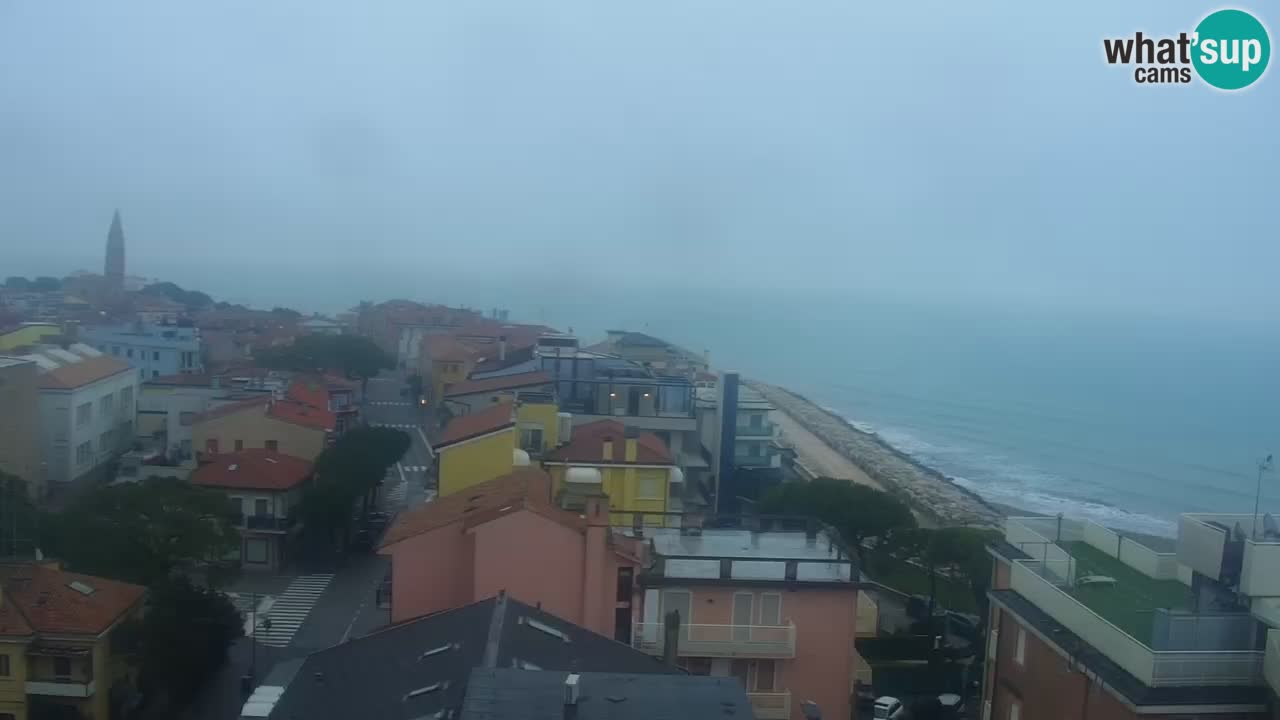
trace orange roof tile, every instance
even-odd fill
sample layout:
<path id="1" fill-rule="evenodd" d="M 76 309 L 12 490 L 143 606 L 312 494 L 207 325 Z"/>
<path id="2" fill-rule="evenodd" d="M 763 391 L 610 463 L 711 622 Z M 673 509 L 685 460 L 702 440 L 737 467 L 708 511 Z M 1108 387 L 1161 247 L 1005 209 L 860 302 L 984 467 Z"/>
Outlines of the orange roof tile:
<path id="1" fill-rule="evenodd" d="M 431 358 L 436 361 L 463 362 L 470 360 L 476 355 L 477 351 L 469 347 L 455 338 L 444 335 L 435 335 L 423 339 Z"/>
<path id="2" fill-rule="evenodd" d="M 544 471 L 534 468 L 522 468 L 494 479 L 436 499 L 400 516 L 385 535 L 380 547 L 384 548 L 407 539 L 453 523 L 465 520 L 472 526 L 518 510 L 531 510 L 569 527 L 580 528 L 585 526 L 585 521 L 578 514 L 560 509 L 553 504 L 550 493 L 550 479 Z"/>
<path id="3" fill-rule="evenodd" d="M 336 426 L 336 416 L 326 409 L 318 408 L 301 402 L 286 400 L 272 402 L 266 414 L 270 417 L 313 429 L 332 431 Z"/>
<path id="4" fill-rule="evenodd" d="M 509 427 L 513 427 L 515 423 L 512 403 L 504 402 L 474 413 L 455 417 L 448 422 L 440 439 L 434 446 L 438 449 Z"/>
<path id="5" fill-rule="evenodd" d="M 464 395 L 475 393 L 488 392 L 548 384 L 552 381 L 548 373 L 541 371 L 530 372 L 466 381 L 450 385 L 445 394 L 446 397 Z"/>
<path id="6" fill-rule="evenodd" d="M 673 458 L 665 443 L 652 432 L 642 432 L 635 438 L 637 443 L 637 458 L 632 464 L 625 461 L 625 426 L 620 421 L 606 419 L 573 427 L 570 442 L 547 453 L 547 462 L 595 464 L 626 464 L 673 465 Z M 604 460 L 603 444 L 607 439 L 613 443 L 612 460 Z"/>
<path id="7" fill-rule="evenodd" d="M 14 630 L 21 632 L 23 624 L 36 632 L 54 634 L 94 635 L 102 633 L 142 600 L 146 589 L 140 586 L 77 573 L 68 572 L 33 563 L 0 564 L 0 581 L 3 585 L 4 606 L 10 606 L 21 614 L 23 623 L 14 623 Z M 89 592 L 83 592 L 73 587 L 73 582 Z"/>
<path id="8" fill-rule="evenodd" d="M 48 371 L 40 376 L 40 388 L 45 389 L 71 390 L 131 370 L 131 365 L 114 357 L 104 355 L 87 359 Z"/>
<path id="9" fill-rule="evenodd" d="M 288 398 L 317 408 L 327 410 L 329 406 L 329 397 L 327 385 L 321 380 L 313 377 L 300 377 L 294 379 L 288 387 L 286 394 Z"/>
<path id="10" fill-rule="evenodd" d="M 271 397 L 268 393 L 258 396 L 220 406 L 196 415 L 193 419 L 193 423 L 210 420 L 235 414 L 253 408 L 265 405 L 271 401 Z"/>
<path id="11" fill-rule="evenodd" d="M 210 462 L 203 464 L 191 474 L 191 483 L 195 485 L 232 489 L 255 489 L 285 491 L 296 487 L 311 475 L 314 464 L 304 459 L 263 449 L 248 449 L 237 452 L 207 456 Z"/>

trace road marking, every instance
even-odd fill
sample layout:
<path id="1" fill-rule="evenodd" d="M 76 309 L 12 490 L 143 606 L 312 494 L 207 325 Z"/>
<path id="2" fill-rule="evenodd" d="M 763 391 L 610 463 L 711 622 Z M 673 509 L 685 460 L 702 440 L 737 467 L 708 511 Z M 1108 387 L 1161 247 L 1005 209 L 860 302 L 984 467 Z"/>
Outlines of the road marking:
<path id="1" fill-rule="evenodd" d="M 415 424 L 393 423 L 380 423 L 376 422 L 371 424 L 377 427 L 385 427 L 408 430 L 417 427 Z"/>
<path id="2" fill-rule="evenodd" d="M 305 621 L 311 609 L 323 594 L 333 579 L 333 574 L 302 575 L 293 580 L 283 594 L 277 596 L 269 611 L 259 618 L 258 626 L 253 634 L 262 644 L 274 647 L 287 647 L 298 630 Z M 264 620 L 270 618 L 270 628 L 265 627 Z"/>
<path id="3" fill-rule="evenodd" d="M 426 472 L 429 466 L 425 465 L 403 465 L 402 468 L 402 472 Z"/>
<path id="4" fill-rule="evenodd" d="M 434 458 L 435 454 L 420 425 L 416 429 L 427 452 L 430 457 Z"/>
<path id="5" fill-rule="evenodd" d="M 413 403 L 405 401 L 371 401 L 367 404 L 375 406 L 392 406 L 405 407 L 412 406 Z"/>

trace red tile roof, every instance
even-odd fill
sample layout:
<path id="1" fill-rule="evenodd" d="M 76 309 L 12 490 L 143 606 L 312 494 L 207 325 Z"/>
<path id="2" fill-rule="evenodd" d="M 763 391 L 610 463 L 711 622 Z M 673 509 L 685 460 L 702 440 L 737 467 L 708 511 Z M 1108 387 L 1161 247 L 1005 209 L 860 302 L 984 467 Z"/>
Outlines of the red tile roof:
<path id="1" fill-rule="evenodd" d="M 475 413 L 455 417 L 448 422 L 440 439 L 435 445 L 437 449 L 509 427 L 513 427 L 515 423 L 512 403 L 503 402 Z"/>
<path id="2" fill-rule="evenodd" d="M 549 374 L 543 371 L 536 371 L 461 382 L 450 385 L 444 396 L 448 397 L 501 390 L 506 390 L 548 384 L 552 381 Z"/>
<path id="3" fill-rule="evenodd" d="M 535 468 L 522 468 L 494 479 L 436 499 L 400 516 L 386 534 L 381 545 L 385 548 L 412 537 L 464 520 L 470 527 L 518 510 L 530 510 L 572 528 L 582 528 L 586 524 L 580 515 L 557 508 L 551 500 L 549 476 L 543 471 Z"/>
<path id="4" fill-rule="evenodd" d="M 0 564 L 0 583 L 3 587 L 3 603 L 0 608 L 0 633 L 30 634 L 31 629 L 38 633 L 84 635 L 97 635 L 106 630 L 125 614 L 141 602 L 145 594 L 145 587 L 77 573 L 68 572 L 35 563 Z M 89 592 L 83 592 L 73 587 L 73 583 Z"/>
<path id="5" fill-rule="evenodd" d="M 637 447 L 636 460 L 630 463 L 625 461 L 625 426 L 619 421 L 606 419 L 573 427 L 570 442 L 547 453 L 547 462 L 595 464 L 622 464 L 673 465 L 673 458 L 665 443 L 652 432 L 642 432 L 636 437 Z M 603 444 L 606 440 L 613 441 L 612 459 L 608 461 L 604 460 Z"/>
<path id="6" fill-rule="evenodd" d="M 86 359 L 48 371 L 40 376 L 40 388 L 47 389 L 71 390 L 131 370 L 131 365 L 112 356 L 103 355 Z"/>
<path id="7" fill-rule="evenodd" d="M 329 406 L 329 397 L 328 388 L 324 381 L 313 377 L 300 377 L 294 379 L 288 387 L 286 394 L 288 398 L 319 409 L 327 410 Z"/>
<path id="8" fill-rule="evenodd" d="M 248 449 L 237 452 L 205 456 L 210 462 L 203 464 L 192 473 L 190 482 L 195 485 L 232 489 L 252 489 L 284 491 L 294 488 L 308 478 L 312 474 L 313 463 L 300 458 L 263 449 Z"/>
<path id="9" fill-rule="evenodd" d="M 319 408 L 300 402 L 288 400 L 280 400 L 272 403 L 266 414 L 270 417 L 313 429 L 332 431 L 336 426 L 336 416 L 326 409 Z"/>

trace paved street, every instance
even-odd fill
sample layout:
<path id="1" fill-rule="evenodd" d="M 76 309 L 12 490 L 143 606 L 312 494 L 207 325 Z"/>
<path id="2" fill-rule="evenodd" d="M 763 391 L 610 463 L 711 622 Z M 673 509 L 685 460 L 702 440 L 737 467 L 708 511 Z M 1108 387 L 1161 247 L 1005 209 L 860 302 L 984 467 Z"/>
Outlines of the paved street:
<path id="1" fill-rule="evenodd" d="M 255 664 L 259 682 L 276 663 L 335 645 L 387 625 L 390 613 L 377 605 L 377 592 L 389 570 L 388 560 L 373 553 L 349 552 L 337 558 L 333 568 L 307 568 L 306 573 L 280 576 L 245 576 L 231 587 L 234 602 L 246 613 L 246 626 L 252 624 L 250 608 L 256 605 L 259 641 L 255 649 L 249 638 L 242 638 L 233 648 L 227 668 L 210 682 L 202 696 L 185 715 L 193 720 L 228 720 L 237 717 L 244 699 L 240 692 L 239 679 Z M 405 385 L 397 376 L 389 374 L 369 380 L 362 415 L 367 424 L 396 427 L 410 434 L 411 446 L 400 462 L 390 470 L 378 496 L 378 508 L 393 515 L 424 502 L 429 495 L 424 485 L 433 459 L 425 434 L 420 427 L 425 412 L 400 394 Z M 270 629 L 263 629 L 263 619 L 271 618 Z"/>

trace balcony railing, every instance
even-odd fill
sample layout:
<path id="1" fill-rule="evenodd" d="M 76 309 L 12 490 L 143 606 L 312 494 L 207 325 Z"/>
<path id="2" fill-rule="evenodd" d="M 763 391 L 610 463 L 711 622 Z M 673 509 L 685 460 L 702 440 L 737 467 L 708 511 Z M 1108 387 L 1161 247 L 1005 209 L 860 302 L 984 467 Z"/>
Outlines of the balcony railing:
<path id="1" fill-rule="evenodd" d="M 790 720 L 791 696 L 789 691 L 782 692 L 751 692 L 747 693 L 749 701 L 752 707 L 753 714 L 756 720 Z"/>
<path id="2" fill-rule="evenodd" d="M 680 627 L 678 654 L 682 656 L 703 657 L 770 658 L 793 658 L 795 654 L 795 628 L 793 624 L 773 626 L 749 625 L 689 624 Z M 664 629 L 661 623 L 641 623 L 636 626 L 633 636 L 633 646 L 642 651 L 658 655 L 664 653 Z"/>
<path id="3" fill-rule="evenodd" d="M 1245 685 L 1258 683 L 1263 669 L 1263 653 L 1255 650 L 1223 651 L 1155 651 L 1093 611 L 1060 589 L 1050 578 L 1057 578 L 1057 574 L 1039 561 L 1018 560 L 1011 565 L 1011 588 L 1048 615 L 1148 686 Z"/>
<path id="4" fill-rule="evenodd" d="M 25 684 L 25 689 L 28 694 L 61 697 L 84 698 L 92 697 L 95 692 L 94 680 L 90 680 L 86 682 L 74 681 L 68 678 L 48 677 L 29 678 Z"/>
<path id="5" fill-rule="evenodd" d="M 776 426 L 772 423 L 766 422 L 759 426 L 755 427 L 747 425 L 741 425 L 735 426 L 735 436 L 738 438 L 770 438 L 774 436 Z"/>

